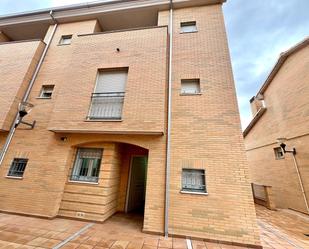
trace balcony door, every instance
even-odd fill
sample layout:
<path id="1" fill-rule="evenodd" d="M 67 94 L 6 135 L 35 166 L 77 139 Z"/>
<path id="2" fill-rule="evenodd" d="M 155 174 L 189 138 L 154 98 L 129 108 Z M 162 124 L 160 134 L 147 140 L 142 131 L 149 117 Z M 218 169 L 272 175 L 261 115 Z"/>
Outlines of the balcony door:
<path id="1" fill-rule="evenodd" d="M 94 93 L 92 95 L 91 107 L 89 113 L 88 119 L 92 120 L 109 119 L 114 120 L 118 120 L 122 118 L 122 111 L 123 107 L 128 70 L 121 68 L 122 69 L 107 70 L 99 71 L 98 73 L 96 85 Z"/>

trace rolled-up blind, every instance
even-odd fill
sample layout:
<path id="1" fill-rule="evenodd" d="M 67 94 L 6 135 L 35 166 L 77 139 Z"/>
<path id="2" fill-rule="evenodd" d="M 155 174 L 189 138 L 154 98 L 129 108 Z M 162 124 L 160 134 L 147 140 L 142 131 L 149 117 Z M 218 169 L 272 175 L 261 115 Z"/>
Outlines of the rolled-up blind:
<path id="1" fill-rule="evenodd" d="M 126 70 L 119 70 L 115 71 L 103 71 L 99 72 L 97 80 L 96 88 L 95 89 L 95 93 L 100 93 L 121 92 L 125 92 L 125 88 L 127 80 L 128 71 Z"/>
<path id="2" fill-rule="evenodd" d="M 104 150 L 100 149 L 85 148 L 81 148 L 78 150 L 78 154 L 79 158 L 86 158 L 97 159 L 101 159 L 102 155 L 102 151 Z"/>
<path id="3" fill-rule="evenodd" d="M 199 79 L 190 79 L 188 80 L 182 80 L 181 83 L 181 93 L 186 94 L 191 94 L 200 93 L 200 84 Z"/>

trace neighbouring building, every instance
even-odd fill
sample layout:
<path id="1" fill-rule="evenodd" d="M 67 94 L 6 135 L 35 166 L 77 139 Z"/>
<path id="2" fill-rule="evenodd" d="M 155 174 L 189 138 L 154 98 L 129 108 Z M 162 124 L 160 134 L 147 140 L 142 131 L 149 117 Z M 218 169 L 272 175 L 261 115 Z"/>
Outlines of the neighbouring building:
<path id="1" fill-rule="evenodd" d="M 2 147 L 0 174 L 0 211 L 52 218 L 57 216 L 99 221 L 104 221 L 117 212 L 141 211 L 144 216 L 143 231 L 216 240 L 260 247 L 259 237 L 238 110 L 222 9 L 223 0 L 176 0 L 171 2 L 166 0 L 144 0 L 134 1 L 125 0 L 90 3 L 0 17 L 1 42 L 0 47 L 0 143 Z"/>
<path id="2" fill-rule="evenodd" d="M 309 38 L 307 38 L 280 55 L 279 59 L 261 88 L 256 95 L 250 100 L 253 118 L 249 125 L 244 131 L 245 143 L 251 178 L 254 185 L 270 186 L 272 191 L 272 202 L 279 208 L 288 208 L 309 214 L 308 203 L 309 199 Z M 265 197 L 263 192 L 259 191 L 257 198 L 261 198 Z M 284 153 L 281 143 L 285 144 L 287 153 Z M 295 147 L 295 155 L 292 153 Z"/>

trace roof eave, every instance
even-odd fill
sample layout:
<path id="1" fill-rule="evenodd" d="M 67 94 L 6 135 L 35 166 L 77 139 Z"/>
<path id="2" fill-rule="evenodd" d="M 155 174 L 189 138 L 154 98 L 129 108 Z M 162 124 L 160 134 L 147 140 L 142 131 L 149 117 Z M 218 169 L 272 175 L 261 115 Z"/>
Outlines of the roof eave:
<path id="1" fill-rule="evenodd" d="M 288 50 L 280 54 L 280 56 L 278 60 L 268 76 L 266 80 L 256 95 L 256 98 L 259 94 L 263 94 L 266 90 L 280 69 L 281 67 L 289 56 L 303 48 L 308 45 L 309 45 L 309 37 L 306 37 L 305 39 L 298 43 L 294 46 Z"/>
<path id="2" fill-rule="evenodd" d="M 281 67 L 289 56 L 303 48 L 309 45 L 309 37 L 307 37 L 286 51 L 280 54 L 280 56 L 278 60 L 260 89 L 255 96 L 256 98 L 261 94 L 263 95 L 266 90 L 280 69 Z M 259 110 L 246 128 L 243 132 L 243 136 L 246 137 L 251 130 L 265 112 L 266 108 L 265 109 L 264 107 L 259 109 Z"/>
<path id="3" fill-rule="evenodd" d="M 249 124 L 243 132 L 243 137 L 246 137 L 251 130 L 258 121 L 263 115 L 266 112 L 267 108 L 263 107 L 261 107 L 250 122 Z"/>
<path id="4" fill-rule="evenodd" d="M 79 17 L 85 15 L 115 11 L 119 11 L 129 9 L 135 9 L 147 7 L 155 7 L 164 9 L 168 9 L 170 4 L 170 0 L 109 0 L 108 2 L 100 1 L 77 4 L 66 6 L 49 8 L 19 13 L 0 16 L 0 27 L 10 25 L 21 23 L 25 23 L 50 20 L 50 11 L 53 11 L 56 18 L 65 19 L 66 17 L 70 18 L 75 17 Z M 196 6 L 216 4 L 223 4 L 227 0 L 174 0 L 174 8 L 180 8 L 184 6 Z"/>

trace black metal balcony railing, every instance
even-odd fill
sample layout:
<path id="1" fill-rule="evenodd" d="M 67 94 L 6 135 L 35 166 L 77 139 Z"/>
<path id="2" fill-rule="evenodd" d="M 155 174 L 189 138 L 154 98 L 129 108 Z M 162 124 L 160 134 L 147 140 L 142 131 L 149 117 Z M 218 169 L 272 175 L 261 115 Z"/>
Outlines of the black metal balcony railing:
<path id="1" fill-rule="evenodd" d="M 91 103 L 91 107 L 89 113 L 88 119 L 92 120 L 101 119 L 113 119 L 117 120 L 121 119 L 125 93 L 123 92 L 106 92 L 104 93 L 93 93 L 91 99 L 92 99 Z"/>

